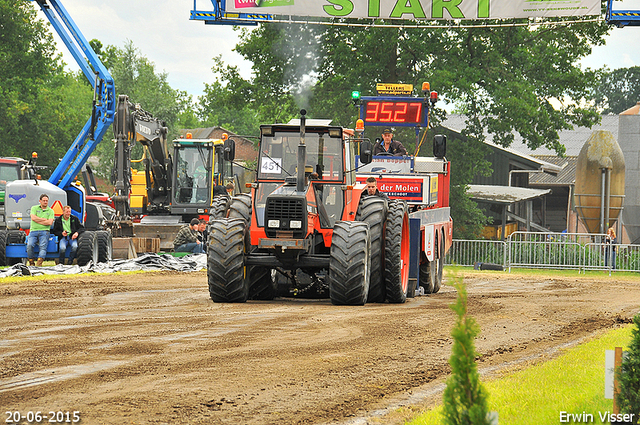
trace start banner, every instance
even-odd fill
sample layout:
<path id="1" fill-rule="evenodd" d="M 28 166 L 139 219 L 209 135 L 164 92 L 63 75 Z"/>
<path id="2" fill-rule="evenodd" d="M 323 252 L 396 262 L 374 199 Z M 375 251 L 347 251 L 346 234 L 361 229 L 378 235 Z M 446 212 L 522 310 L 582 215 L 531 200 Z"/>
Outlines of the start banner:
<path id="1" fill-rule="evenodd" d="M 226 0 L 226 12 L 286 15 L 305 17 L 421 20 L 446 20 L 459 19 L 464 20 L 545 17 L 555 17 L 601 15 L 600 0 Z"/>

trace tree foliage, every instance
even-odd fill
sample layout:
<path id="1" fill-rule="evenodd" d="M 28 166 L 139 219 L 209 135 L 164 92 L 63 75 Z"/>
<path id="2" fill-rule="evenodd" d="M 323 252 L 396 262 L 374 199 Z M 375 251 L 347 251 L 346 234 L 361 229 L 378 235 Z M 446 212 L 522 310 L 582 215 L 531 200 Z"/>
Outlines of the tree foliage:
<path id="1" fill-rule="evenodd" d="M 621 413 L 632 414 L 634 418 L 640 418 L 640 314 L 636 314 L 633 319 L 635 327 L 632 331 L 632 337 L 626 357 L 624 355 L 620 368 L 616 371 L 619 384 L 620 391 L 615 397 Z"/>
<path id="2" fill-rule="evenodd" d="M 30 2 L 18 2 L 6 0 L 0 0 L 0 132 L 2 136 L 2 155 L 29 158 L 33 150 L 39 153 L 39 164 L 54 168 L 88 118 L 90 109 L 91 91 L 77 81 L 74 75 L 64 71 L 60 56 L 56 54 L 54 41 L 45 23 L 37 17 L 37 13 Z M 82 102 L 87 99 L 86 107 Z"/>
<path id="3" fill-rule="evenodd" d="M 445 425 L 488 425 L 487 415 L 488 411 L 487 404 L 487 392 L 480 381 L 475 360 L 476 353 L 473 339 L 480 333 L 480 329 L 475 320 L 468 316 L 467 305 L 467 295 L 466 288 L 460 277 L 455 285 L 458 294 L 456 303 L 449 307 L 456 313 L 456 323 L 451 333 L 453 338 L 452 354 L 449 360 L 451 367 L 451 375 L 448 379 L 443 396 L 443 416 Z"/>
<path id="4" fill-rule="evenodd" d="M 602 114 L 618 114 L 634 106 L 640 99 L 640 66 L 633 66 L 635 67 L 617 69 L 612 71 L 605 67 L 598 75 L 597 85 L 594 88 L 593 96 L 596 106 L 602 109 Z"/>
<path id="5" fill-rule="evenodd" d="M 104 48 L 98 40 L 92 40 L 90 43 L 113 77 L 118 95 L 127 94 L 131 103 L 136 103 L 155 117 L 164 121 L 169 129 L 169 140 L 177 135 L 179 122 L 194 123 L 189 113 L 191 109 L 192 99 L 186 92 L 174 89 L 169 85 L 166 72 L 156 72 L 155 64 L 143 55 L 130 40 L 126 42 L 124 47 L 108 46 Z M 103 177 L 109 177 L 112 168 L 114 151 L 114 145 L 106 141 L 110 139 L 105 137 L 104 143 L 100 144 L 96 150 L 95 154 L 99 159 L 100 164 L 97 169 L 97 174 Z M 139 159 L 143 153 L 141 145 L 136 144 L 131 152 L 134 159 Z"/>
<path id="6" fill-rule="evenodd" d="M 448 158 L 453 162 L 453 169 L 463 177 L 454 182 L 461 190 L 452 190 L 451 204 L 457 206 L 452 212 L 457 233 L 477 234 L 482 222 L 481 213 L 472 201 L 465 197 L 463 190 L 477 172 L 490 173 L 481 151 L 485 137 L 490 133 L 495 143 L 509 147 L 517 131 L 532 150 L 543 145 L 563 155 L 565 147 L 560 144 L 558 132 L 576 125 L 590 127 L 599 121 L 597 108 L 583 106 L 592 94 L 595 72 L 581 69 L 577 61 L 591 52 L 591 46 L 602 44 L 609 27 L 604 23 L 579 23 L 555 25 L 518 26 L 522 21 L 514 21 L 514 26 L 497 27 L 483 26 L 464 28 L 435 29 L 266 24 L 253 31 L 243 30 L 237 51 L 253 64 L 253 78 L 244 81 L 236 72 L 220 73 L 219 87 L 236 94 L 257 113 L 259 122 L 280 122 L 297 115 L 296 95 L 302 92 L 310 117 L 332 119 L 335 124 L 352 127 L 359 113 L 350 99 L 351 90 L 358 90 L 364 95 L 374 95 L 376 83 L 412 83 L 418 88 L 424 80 L 468 117 L 467 126 L 463 132 L 469 145 L 451 149 Z M 412 153 L 416 149 L 416 136 L 412 129 L 398 129 L 396 135 Z M 379 137 L 379 129 L 368 129 L 364 134 L 371 139 Z M 444 114 L 435 113 L 430 126 L 436 126 Z"/>

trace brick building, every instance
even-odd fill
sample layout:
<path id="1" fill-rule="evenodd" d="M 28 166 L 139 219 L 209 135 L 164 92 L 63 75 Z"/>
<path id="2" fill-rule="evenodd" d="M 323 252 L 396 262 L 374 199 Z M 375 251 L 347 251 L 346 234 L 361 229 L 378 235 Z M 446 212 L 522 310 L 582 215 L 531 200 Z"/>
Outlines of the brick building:
<path id="1" fill-rule="evenodd" d="M 221 139 L 223 133 L 227 133 L 236 143 L 236 161 L 256 161 L 258 152 L 253 143 L 248 139 L 239 136 L 232 132 L 221 127 L 213 127 L 190 129 L 183 129 L 179 131 L 180 137 L 185 138 L 187 133 L 191 133 L 194 139 Z"/>

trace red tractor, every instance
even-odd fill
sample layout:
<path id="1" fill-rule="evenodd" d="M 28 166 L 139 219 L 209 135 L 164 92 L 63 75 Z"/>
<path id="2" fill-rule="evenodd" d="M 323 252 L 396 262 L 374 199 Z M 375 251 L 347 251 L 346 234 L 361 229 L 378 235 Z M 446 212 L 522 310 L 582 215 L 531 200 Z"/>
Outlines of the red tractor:
<path id="1" fill-rule="evenodd" d="M 409 290 L 409 225 L 406 201 L 385 201 L 377 196 L 363 196 L 364 184 L 356 182 L 356 156 L 359 152 L 361 163 L 371 162 L 371 142 L 346 138 L 342 127 L 316 124 L 307 120 L 303 109 L 299 124 L 261 125 L 257 177 L 252 186 L 251 196 L 240 195 L 232 199 L 227 218 L 213 221 L 209 227 L 208 251 L 208 285 L 211 298 L 216 302 L 244 302 L 248 299 L 270 300 L 279 295 L 300 295 L 329 296 L 333 304 L 362 305 L 368 302 L 404 303 L 408 294 L 413 297 L 414 289 Z"/>

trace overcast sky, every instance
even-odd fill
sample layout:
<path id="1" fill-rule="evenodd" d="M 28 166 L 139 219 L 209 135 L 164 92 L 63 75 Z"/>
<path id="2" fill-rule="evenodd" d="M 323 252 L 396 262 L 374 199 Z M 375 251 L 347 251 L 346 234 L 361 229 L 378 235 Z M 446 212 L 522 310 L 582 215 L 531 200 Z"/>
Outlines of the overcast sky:
<path id="1" fill-rule="evenodd" d="M 105 45 L 124 46 L 126 40 L 131 40 L 141 53 L 156 65 L 156 72 L 167 72 L 169 84 L 175 89 L 183 90 L 195 96 L 202 94 L 205 82 L 211 83 L 214 79 L 211 70 L 213 57 L 221 54 L 225 63 L 239 66 L 244 77 L 248 78 L 251 73 L 251 64 L 233 51 L 237 41 L 237 33 L 230 26 L 206 25 L 202 22 L 188 20 L 194 4 L 193 0 L 60 0 L 87 40 L 98 39 Z M 640 27 L 626 27 L 622 29 L 614 28 L 607 40 L 607 45 L 594 48 L 593 54 L 582 61 L 584 67 L 598 68 L 606 64 L 611 69 L 640 65 Z M 616 9 L 640 10 L 640 0 L 626 0 L 614 3 Z M 63 53 L 65 62 L 77 69 L 75 62 L 61 41 L 57 49 Z M 210 0 L 197 0 L 198 10 L 213 10 Z M 45 16 L 40 11 L 39 16 L 46 21 Z"/>

